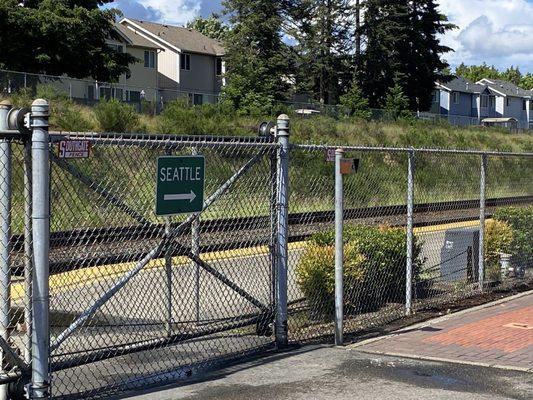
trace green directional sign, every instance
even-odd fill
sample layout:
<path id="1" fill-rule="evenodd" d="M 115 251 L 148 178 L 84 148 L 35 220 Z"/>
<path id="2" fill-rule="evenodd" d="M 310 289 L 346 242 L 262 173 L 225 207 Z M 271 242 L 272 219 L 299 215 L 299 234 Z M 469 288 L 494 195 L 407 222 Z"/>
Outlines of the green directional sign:
<path id="1" fill-rule="evenodd" d="M 157 159 L 156 192 L 156 215 L 160 216 L 164 216 L 188 213 L 201 212 L 203 208 L 204 187 L 205 175 L 205 160 L 203 156 L 162 156 Z"/>

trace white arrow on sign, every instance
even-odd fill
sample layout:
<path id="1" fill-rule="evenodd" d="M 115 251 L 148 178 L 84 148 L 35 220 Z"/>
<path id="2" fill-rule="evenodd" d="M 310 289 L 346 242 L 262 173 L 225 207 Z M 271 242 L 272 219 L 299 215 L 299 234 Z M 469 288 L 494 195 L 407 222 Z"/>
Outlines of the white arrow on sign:
<path id="1" fill-rule="evenodd" d="M 189 200 L 189 202 L 191 202 L 197 197 L 195 193 L 191 190 L 190 193 L 180 194 L 165 194 L 164 197 L 164 201 L 172 201 Z"/>

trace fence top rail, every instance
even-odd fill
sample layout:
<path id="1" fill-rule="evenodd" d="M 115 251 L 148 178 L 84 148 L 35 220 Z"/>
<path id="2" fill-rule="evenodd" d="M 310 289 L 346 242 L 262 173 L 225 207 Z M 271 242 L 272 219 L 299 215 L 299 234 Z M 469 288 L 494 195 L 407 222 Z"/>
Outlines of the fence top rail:
<path id="1" fill-rule="evenodd" d="M 533 157 L 533 152 L 511 152 L 468 149 L 450 149 L 399 147 L 359 146 L 333 145 L 324 144 L 320 145 L 308 144 L 292 144 L 291 147 L 297 149 L 312 151 L 322 151 L 333 150 L 341 148 L 347 151 L 374 152 L 386 152 L 407 153 L 411 152 L 418 153 L 453 154 L 479 155 L 498 156 Z"/>
<path id="2" fill-rule="evenodd" d="M 218 146 L 246 146 L 269 147 L 278 147 L 278 144 L 270 137 L 223 136 L 209 135 L 184 135 L 162 134 L 126 133 L 110 133 L 88 132 L 70 132 L 54 131 L 49 133 L 51 142 L 56 142 L 64 140 L 88 140 L 94 143 L 107 144 L 122 144 L 141 145 L 174 146 L 179 145 Z"/>

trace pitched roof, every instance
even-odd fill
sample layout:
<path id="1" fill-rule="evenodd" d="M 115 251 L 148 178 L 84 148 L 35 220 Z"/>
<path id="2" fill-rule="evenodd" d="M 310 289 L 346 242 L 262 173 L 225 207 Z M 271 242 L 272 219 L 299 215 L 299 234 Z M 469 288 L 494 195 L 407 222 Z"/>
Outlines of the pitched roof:
<path id="1" fill-rule="evenodd" d="M 493 79 L 488 79 L 484 78 L 477 83 L 486 84 L 489 88 L 498 93 L 505 96 L 518 97 L 526 97 L 530 98 L 532 96 L 532 92 L 521 88 L 509 82 L 501 80 Z"/>
<path id="2" fill-rule="evenodd" d="M 486 86 L 474 83 L 474 82 L 462 77 L 455 77 L 450 81 L 445 83 L 439 82 L 438 83 L 439 86 L 450 91 L 475 94 L 476 93 L 481 93 L 485 90 Z"/>
<path id="3" fill-rule="evenodd" d="M 199 32 L 192 29 L 161 24 L 139 20 L 126 18 L 120 22 L 128 21 L 137 26 L 160 38 L 164 41 L 178 48 L 183 51 L 218 56 L 224 55 L 224 50 L 219 42 L 206 36 Z"/>
<path id="4" fill-rule="evenodd" d="M 115 22 L 115 28 L 119 34 L 125 38 L 129 43 L 132 46 L 147 48 L 152 49 L 163 49 L 153 42 L 147 39 L 140 35 L 123 25 Z"/>

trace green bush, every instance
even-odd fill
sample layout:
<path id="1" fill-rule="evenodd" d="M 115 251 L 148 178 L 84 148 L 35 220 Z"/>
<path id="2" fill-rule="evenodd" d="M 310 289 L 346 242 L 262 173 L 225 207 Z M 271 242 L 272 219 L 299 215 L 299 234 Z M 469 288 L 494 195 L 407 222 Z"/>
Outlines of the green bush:
<path id="1" fill-rule="evenodd" d="M 514 232 L 514 239 L 510 248 L 510 253 L 513 254 L 513 261 L 524 266 L 533 264 L 533 206 L 528 206 L 526 207 L 508 207 L 499 209 L 494 213 L 493 218 L 496 220 L 505 222 L 511 226 Z"/>
<path id="2" fill-rule="evenodd" d="M 494 281 L 499 281 L 501 277 L 499 260 L 500 260 L 500 253 L 511 253 L 514 239 L 514 232 L 511 226 L 505 221 L 494 220 L 486 221 L 485 228 L 485 247 L 484 245 L 485 255 L 486 275 L 489 280 Z"/>
<path id="3" fill-rule="evenodd" d="M 40 84 L 36 86 L 36 98 L 40 98 L 48 100 L 49 102 L 60 101 L 68 101 L 70 100 L 69 96 L 66 92 L 62 91 L 52 84 Z"/>
<path id="4" fill-rule="evenodd" d="M 405 229 L 383 228 L 357 225 L 347 227 L 344 234 L 345 246 L 345 277 L 344 281 L 345 295 L 345 313 L 363 312 L 375 310 L 389 302 L 403 302 L 405 297 L 406 239 Z M 311 308 L 315 314 L 325 317 L 332 316 L 334 301 L 334 232 L 326 232 L 312 236 L 309 245 L 296 268 L 297 280 L 300 288 L 309 302 Z M 414 248 L 413 276 L 415 283 L 418 279 L 423 261 L 420 257 L 421 245 L 415 237 Z"/>
<path id="5" fill-rule="evenodd" d="M 228 102 L 220 104 L 206 104 L 199 106 L 189 106 L 185 100 L 175 100 L 167 105 L 158 119 L 157 125 L 159 133 L 186 135 L 245 135 L 250 133 L 250 128 L 238 126 L 237 122 L 243 118 L 236 118 L 235 112 Z"/>
<path id="6" fill-rule="evenodd" d="M 84 132 L 91 131 L 94 127 L 91 121 L 86 117 L 83 114 L 78 107 L 74 105 L 70 105 L 69 107 L 64 107 L 55 114 L 52 114 L 51 125 L 62 131 L 77 132 Z"/>
<path id="7" fill-rule="evenodd" d="M 139 117 L 134 108 L 115 99 L 108 100 L 110 101 L 103 100 L 94 107 L 94 114 L 101 130 L 108 132 L 134 132 L 137 128 L 139 121 Z"/>

